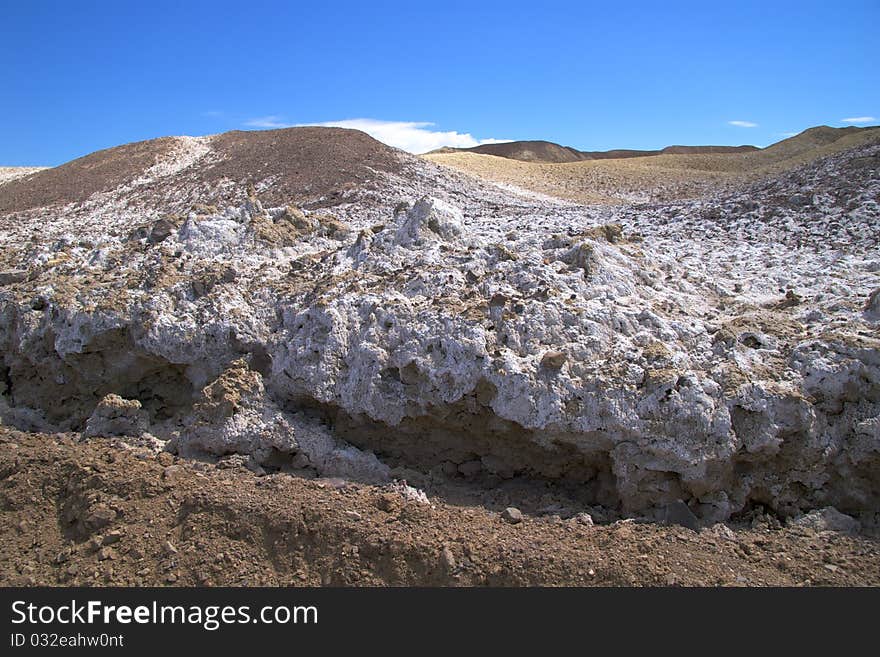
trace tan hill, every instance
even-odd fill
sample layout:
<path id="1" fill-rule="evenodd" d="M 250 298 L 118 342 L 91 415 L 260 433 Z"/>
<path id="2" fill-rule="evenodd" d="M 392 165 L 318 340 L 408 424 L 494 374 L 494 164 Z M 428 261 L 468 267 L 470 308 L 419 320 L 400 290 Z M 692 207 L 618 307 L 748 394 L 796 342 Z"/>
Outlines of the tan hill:
<path id="1" fill-rule="evenodd" d="M 335 128 L 304 127 L 265 131 L 235 131 L 208 137 L 167 137 L 128 144 L 96 152 L 59 166 L 8 182 L 0 188 L 0 213 L 16 212 L 40 207 L 81 203 L 96 194 L 126 188 L 126 201 L 168 200 L 176 198 L 185 202 L 224 203 L 238 201 L 248 183 L 265 181 L 260 197 L 269 202 L 321 202 L 330 205 L 354 188 L 365 189 L 378 177 L 378 172 L 394 172 L 400 169 L 399 153 L 359 131 Z M 189 198 L 188 190 L 199 190 L 197 198 Z"/>
<path id="2" fill-rule="evenodd" d="M 740 146 L 686 146 L 676 145 L 667 147 L 661 150 L 645 150 L 617 149 L 606 151 L 580 151 L 571 147 L 561 145 L 551 142 L 538 140 L 536 141 L 516 141 L 493 144 L 486 144 L 468 148 L 454 148 L 446 147 L 433 151 L 429 154 L 460 153 L 473 153 L 490 155 L 528 162 L 563 163 L 590 160 L 616 159 L 651 156 L 665 154 L 720 153 L 746 152 L 758 150 L 755 146 L 746 145 Z"/>
<path id="3" fill-rule="evenodd" d="M 821 125 L 763 149 L 723 152 L 705 151 L 717 147 L 669 147 L 665 153 L 647 156 L 554 163 L 522 161 L 510 158 L 471 152 L 439 153 L 423 155 L 425 159 L 486 179 L 577 202 L 598 203 L 616 203 L 638 201 L 661 201 L 697 197 L 722 187 L 789 170 L 828 155 L 880 140 L 880 128 L 832 128 Z"/>

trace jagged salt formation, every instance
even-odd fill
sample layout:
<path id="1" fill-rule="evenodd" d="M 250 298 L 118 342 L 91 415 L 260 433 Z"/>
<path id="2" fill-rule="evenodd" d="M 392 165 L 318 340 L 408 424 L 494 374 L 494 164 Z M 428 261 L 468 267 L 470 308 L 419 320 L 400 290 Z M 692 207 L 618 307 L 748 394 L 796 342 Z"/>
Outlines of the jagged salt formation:
<path id="1" fill-rule="evenodd" d="M 681 499 L 704 521 L 722 520 L 756 502 L 788 515 L 830 505 L 870 520 L 880 507 L 880 346 L 875 291 L 880 285 L 878 246 L 880 145 L 836 155 L 771 182 L 715 198 L 657 206 L 583 207 L 480 183 L 403 155 L 404 170 L 352 203 L 306 213 L 292 207 L 264 208 L 255 195 L 239 208 L 196 208 L 186 216 L 156 218 L 157 210 L 122 205 L 120 197 L 94 203 L 84 221 L 81 209 L 57 212 L 41 234 L 31 234 L 41 215 L 5 231 L 3 250 L 16 252 L 15 265 L 0 274 L 0 344 L 5 371 L 0 388 L 2 420 L 24 428 L 85 430 L 86 435 L 140 433 L 155 437 L 183 455 L 247 453 L 254 468 L 305 468 L 373 481 L 388 478 L 386 460 L 466 478 L 527 476 L 573 481 L 601 504 L 662 518 L 667 505 Z M 188 168 L 211 156 L 199 141 L 187 144 Z"/>

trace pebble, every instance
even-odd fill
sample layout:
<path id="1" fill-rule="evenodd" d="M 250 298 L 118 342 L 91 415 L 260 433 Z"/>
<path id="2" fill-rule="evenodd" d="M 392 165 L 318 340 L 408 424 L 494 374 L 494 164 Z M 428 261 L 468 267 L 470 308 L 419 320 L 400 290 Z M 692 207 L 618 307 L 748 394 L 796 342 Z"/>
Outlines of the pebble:
<path id="1" fill-rule="evenodd" d="M 117 516 L 117 511 L 104 504 L 97 504 L 90 509 L 88 514 L 84 520 L 85 525 L 92 530 L 100 529 L 106 526 L 115 520 Z"/>
<path id="2" fill-rule="evenodd" d="M 455 570 L 457 566 L 457 563 L 454 555 L 451 549 L 448 545 L 444 545 L 441 551 L 441 560 L 447 569 L 451 570 Z"/>
<path id="3" fill-rule="evenodd" d="M 382 493 L 373 501 L 376 508 L 389 514 L 399 508 L 400 504 L 400 500 L 399 496 L 392 493 Z"/>
<path id="4" fill-rule="evenodd" d="M 183 466 L 177 465 L 172 465 L 164 468 L 162 475 L 163 480 L 170 483 L 174 483 L 181 480 L 185 472 Z"/>
<path id="5" fill-rule="evenodd" d="M 541 366 L 547 369 L 557 370 L 561 369 L 568 357 L 563 353 L 559 351 L 547 351 L 542 357 L 541 362 Z"/>
<path id="6" fill-rule="evenodd" d="M 665 511 L 665 523 L 679 525 L 695 531 L 699 531 L 699 519 L 682 500 L 678 500 L 667 505 Z"/>
<path id="7" fill-rule="evenodd" d="M 102 561 L 107 560 L 114 560 L 116 557 L 116 553 L 114 549 L 109 547 L 105 547 L 100 549 L 98 553 L 98 560 Z"/>
<path id="8" fill-rule="evenodd" d="M 105 546 L 111 545 L 118 542 L 122 539 L 123 533 L 119 530 L 112 530 L 105 535 L 102 540 L 102 545 Z"/>
<path id="9" fill-rule="evenodd" d="M 522 512 L 518 509 L 514 507 L 508 507 L 503 511 L 501 515 L 503 519 L 507 522 L 511 524 L 517 524 L 523 521 L 523 517 Z"/>

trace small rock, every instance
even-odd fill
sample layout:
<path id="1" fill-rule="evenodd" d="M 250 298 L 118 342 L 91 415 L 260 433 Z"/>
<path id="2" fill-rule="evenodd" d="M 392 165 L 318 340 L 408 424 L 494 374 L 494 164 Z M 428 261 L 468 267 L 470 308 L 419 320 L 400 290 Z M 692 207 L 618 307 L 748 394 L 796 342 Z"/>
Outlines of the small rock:
<path id="1" fill-rule="evenodd" d="M 842 513 L 833 507 L 826 507 L 824 508 L 812 511 L 794 520 L 791 524 L 799 527 L 812 529 L 817 532 L 828 531 L 834 531 L 844 533 L 856 533 L 860 530 L 860 525 L 859 521 L 847 515 Z"/>
<path id="2" fill-rule="evenodd" d="M 563 353 L 559 351 L 547 351 L 542 357 L 541 362 L 541 366 L 546 369 L 557 370 L 561 369 L 568 357 Z"/>
<path id="3" fill-rule="evenodd" d="M 518 509 L 514 507 L 508 507 L 503 511 L 501 515 L 503 519 L 507 522 L 511 524 L 517 524 L 523 521 L 523 517 L 522 512 Z"/>
<path id="4" fill-rule="evenodd" d="M 457 562 L 451 549 L 448 545 L 444 545 L 441 551 L 441 560 L 445 567 L 450 570 L 455 570 L 457 566 Z"/>
<path id="5" fill-rule="evenodd" d="M 168 583 L 174 583 L 178 581 L 178 576 L 174 573 L 170 573 L 166 576 L 165 581 Z"/>
<path id="6" fill-rule="evenodd" d="M 166 541 L 163 546 L 164 551 L 168 554 L 178 554 L 178 549 L 170 541 Z"/>
<path id="7" fill-rule="evenodd" d="M 359 512 L 355 511 L 349 510 L 345 512 L 345 514 L 349 519 L 354 520 L 362 520 L 362 516 Z"/>
<path id="8" fill-rule="evenodd" d="M 116 553 L 114 549 L 109 547 L 104 547 L 99 550 L 98 555 L 98 560 L 102 561 L 107 560 L 114 560 L 116 557 Z"/>
<path id="9" fill-rule="evenodd" d="M 163 241 L 170 236 L 172 232 L 176 227 L 172 222 L 166 219 L 161 219 L 154 223 L 150 232 L 149 239 L 150 242 L 155 244 Z"/>
<path id="10" fill-rule="evenodd" d="M 183 467 L 179 465 L 172 465 L 164 468 L 162 475 L 163 482 L 174 483 L 179 481 L 183 478 L 185 471 Z"/>
<path id="11" fill-rule="evenodd" d="M 400 504 L 399 496 L 392 493 L 383 493 L 378 495 L 374 502 L 376 508 L 387 513 L 391 513 L 399 508 Z"/>
<path id="12" fill-rule="evenodd" d="M 0 271 L 0 286 L 4 286 L 22 282 L 26 280 L 28 276 L 28 272 L 24 270 L 11 269 L 13 270 L 8 270 Z"/>
<path id="13" fill-rule="evenodd" d="M 665 523 L 679 525 L 695 531 L 699 531 L 699 520 L 682 500 L 678 500 L 667 505 L 665 509 Z"/>
<path id="14" fill-rule="evenodd" d="M 90 509 L 88 514 L 84 521 L 85 526 L 91 531 L 100 529 L 108 525 L 115 520 L 117 516 L 117 512 L 105 504 L 97 504 Z"/>
<path id="15" fill-rule="evenodd" d="M 871 314 L 876 314 L 880 315 L 880 287 L 871 292 L 864 307 L 864 311 Z"/>
<path id="16" fill-rule="evenodd" d="M 718 538 L 730 541 L 736 541 L 737 539 L 735 532 L 726 525 L 722 523 L 717 523 L 706 531 Z"/>
<path id="17" fill-rule="evenodd" d="M 824 568 L 829 571 L 833 573 L 834 573 L 838 572 L 839 568 L 837 565 L 831 564 L 824 564 Z"/>
<path id="18" fill-rule="evenodd" d="M 122 539 L 123 533 L 119 530 L 112 530 L 106 534 L 103 538 L 102 543 L 103 546 L 107 546 L 118 542 Z"/>
<path id="19" fill-rule="evenodd" d="M 174 457 L 170 453 L 166 452 L 160 452 L 156 458 L 159 463 L 164 466 L 168 466 L 172 465 L 174 461 Z"/>
<path id="20" fill-rule="evenodd" d="M 579 524 L 586 526 L 593 526 L 594 522 L 592 516 L 587 513 L 584 512 L 576 514 L 575 518 Z"/>

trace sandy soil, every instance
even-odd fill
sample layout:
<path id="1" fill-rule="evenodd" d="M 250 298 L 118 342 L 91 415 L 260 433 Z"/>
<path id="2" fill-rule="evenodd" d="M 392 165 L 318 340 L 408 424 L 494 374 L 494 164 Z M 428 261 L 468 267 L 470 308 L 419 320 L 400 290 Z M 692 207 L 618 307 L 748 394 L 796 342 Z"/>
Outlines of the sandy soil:
<path id="1" fill-rule="evenodd" d="M 402 488 L 368 486 L 335 479 L 305 479 L 282 474 L 259 477 L 229 461 L 212 464 L 185 461 L 139 448 L 120 449 L 118 440 L 79 441 L 75 434 L 38 435 L 0 429 L 0 585 L 685 585 L 880 585 L 880 540 L 779 524 L 773 516 L 754 514 L 732 526 L 718 525 L 699 531 L 630 520 L 591 526 L 576 518 L 528 515 L 514 525 L 482 505 L 452 504 L 437 495 L 426 503 L 402 494 Z"/>
<path id="2" fill-rule="evenodd" d="M 484 179 L 508 184 L 560 198 L 582 203 L 658 202 L 697 197 L 711 191 L 790 170 L 819 158 L 876 140 L 880 133 L 878 129 L 849 133 L 827 128 L 815 128 L 763 150 L 735 153 L 668 154 L 641 157 L 562 163 L 525 162 L 496 156 L 471 153 L 442 153 L 423 155 L 425 159 Z"/>

